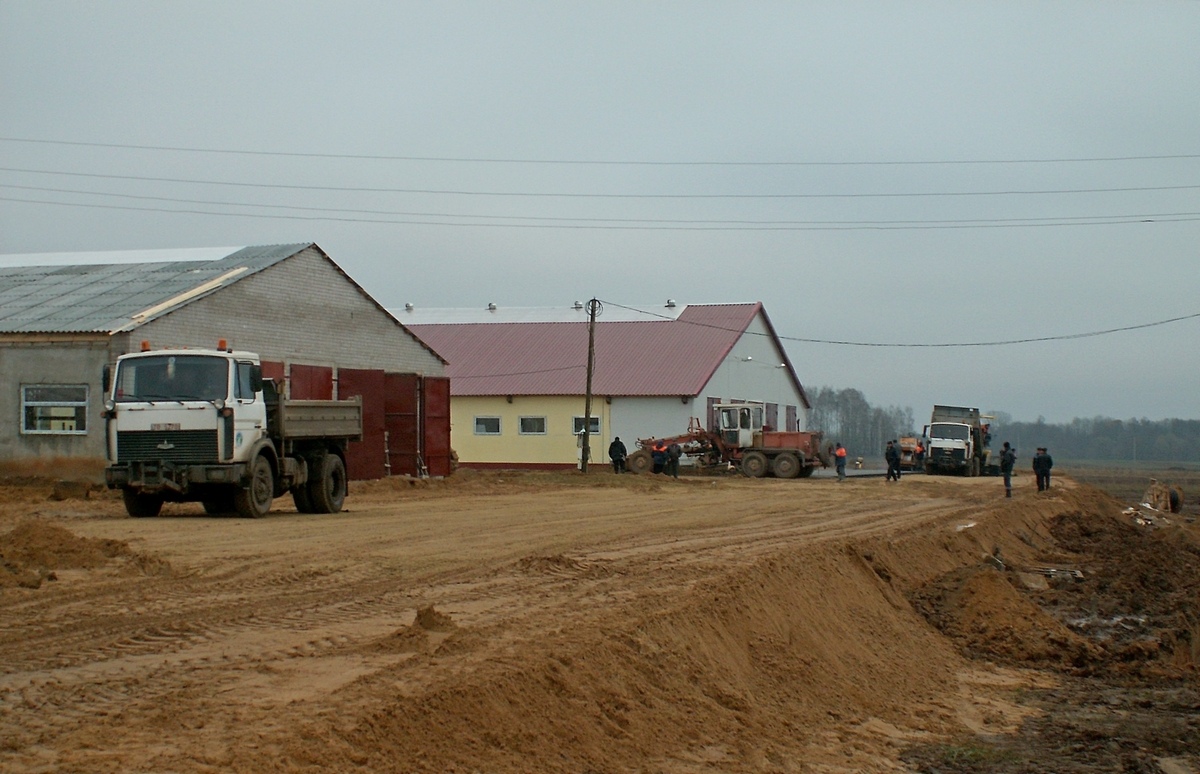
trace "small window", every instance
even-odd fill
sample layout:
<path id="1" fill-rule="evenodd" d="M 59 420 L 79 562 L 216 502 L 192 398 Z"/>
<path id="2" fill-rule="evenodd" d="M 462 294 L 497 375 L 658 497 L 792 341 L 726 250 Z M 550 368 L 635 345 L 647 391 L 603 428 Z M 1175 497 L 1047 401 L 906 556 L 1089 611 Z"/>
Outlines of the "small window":
<path id="1" fill-rule="evenodd" d="M 255 398 L 255 394 L 252 383 L 253 363 L 246 361 L 238 361 L 236 368 L 236 374 L 235 397 L 239 399 L 252 400 Z"/>
<path id="2" fill-rule="evenodd" d="M 542 416 L 524 416 L 519 418 L 519 433 L 523 435 L 546 435 L 546 417 Z"/>
<path id="3" fill-rule="evenodd" d="M 585 417 L 581 416 L 575 416 L 573 422 L 573 432 L 577 435 L 582 435 L 584 431 L 584 425 Z M 588 431 L 589 435 L 599 435 L 600 431 L 600 418 L 592 415 Z"/>
<path id="4" fill-rule="evenodd" d="M 23 417 L 22 432 L 26 434 L 87 434 L 88 385 L 22 385 L 22 413 Z"/>
<path id="5" fill-rule="evenodd" d="M 477 416 L 475 419 L 475 435 L 501 435 L 501 421 L 500 417 L 488 416 Z"/>

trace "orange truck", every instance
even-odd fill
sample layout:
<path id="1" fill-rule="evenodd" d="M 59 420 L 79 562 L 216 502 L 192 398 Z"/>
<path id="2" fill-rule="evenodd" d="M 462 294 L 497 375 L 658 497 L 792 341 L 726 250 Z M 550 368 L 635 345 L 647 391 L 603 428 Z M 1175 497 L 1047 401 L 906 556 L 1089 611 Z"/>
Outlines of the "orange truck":
<path id="1" fill-rule="evenodd" d="M 917 466 L 917 449 L 920 443 L 920 439 L 916 437 L 904 436 L 899 439 L 899 443 L 901 454 L 900 466 L 902 470 L 914 470 Z"/>

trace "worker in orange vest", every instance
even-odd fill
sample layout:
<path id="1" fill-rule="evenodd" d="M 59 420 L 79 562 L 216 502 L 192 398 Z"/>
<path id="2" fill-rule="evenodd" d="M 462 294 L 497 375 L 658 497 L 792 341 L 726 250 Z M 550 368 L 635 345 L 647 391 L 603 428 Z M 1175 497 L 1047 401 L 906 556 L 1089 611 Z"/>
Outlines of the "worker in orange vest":
<path id="1" fill-rule="evenodd" d="M 662 473 L 667 459 L 667 448 L 665 442 L 661 441 L 656 441 L 652 449 L 653 473 Z"/>
<path id="2" fill-rule="evenodd" d="M 836 445 L 834 454 L 835 458 L 835 466 L 839 482 L 845 479 L 845 469 L 847 457 L 847 451 L 839 441 Z"/>

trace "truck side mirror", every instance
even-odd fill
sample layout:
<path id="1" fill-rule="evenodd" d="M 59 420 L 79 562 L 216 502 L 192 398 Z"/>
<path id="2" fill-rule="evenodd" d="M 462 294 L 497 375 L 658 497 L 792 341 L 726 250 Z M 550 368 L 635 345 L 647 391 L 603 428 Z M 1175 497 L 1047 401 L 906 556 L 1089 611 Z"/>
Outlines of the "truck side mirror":
<path id="1" fill-rule="evenodd" d="M 252 393 L 257 393 L 263 391 L 263 378 L 261 365 L 255 364 L 251 366 L 250 381 Z"/>
<path id="2" fill-rule="evenodd" d="M 111 366 L 106 363 L 102 369 L 102 393 L 107 395 L 109 391 L 111 382 Z"/>

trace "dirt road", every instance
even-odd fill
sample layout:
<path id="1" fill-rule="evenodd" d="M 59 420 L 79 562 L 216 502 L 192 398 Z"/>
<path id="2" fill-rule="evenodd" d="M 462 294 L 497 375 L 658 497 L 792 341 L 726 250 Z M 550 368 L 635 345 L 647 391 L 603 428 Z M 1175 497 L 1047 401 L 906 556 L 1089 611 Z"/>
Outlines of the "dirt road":
<path id="1" fill-rule="evenodd" d="M 1046 664 L 1105 663 L 1107 651 L 1046 612 L 1044 622 L 1017 604 L 1020 577 L 1037 593 L 1031 569 L 1068 556 L 1054 526 L 1072 514 L 1114 509 L 1099 493 L 1070 484 L 1043 496 L 1019 479 L 1014 500 L 1002 500 L 996 479 L 926 478 L 798 481 L 462 472 L 445 481 L 360 484 L 337 516 L 300 515 L 283 501 L 266 520 L 209 518 L 196 506 L 169 506 L 158 519 L 129 519 L 110 494 L 50 501 L 45 485 L 8 486 L 0 491 L 0 768 L 7 772 L 120 771 L 844 772 L 933 770 L 929 751 L 949 740 L 1011 738 L 1045 711 L 1017 699 L 1023 691 L 1062 690 L 1062 677 Z M 1194 686 L 1200 633 L 1192 619 L 1191 639 L 1142 653 L 1139 662 L 1160 665 L 1184 702 Z M 1187 769 L 1200 761 L 1167 745 L 1142 756 Z M 964 574 L 999 579 L 1010 592 L 972 583 Z M 998 621 L 1011 633 L 985 636 Z M 988 647 L 1002 640 L 1013 658 Z M 971 644 L 989 660 L 969 659 Z M 985 620 L 967 621 L 972 604 Z"/>

